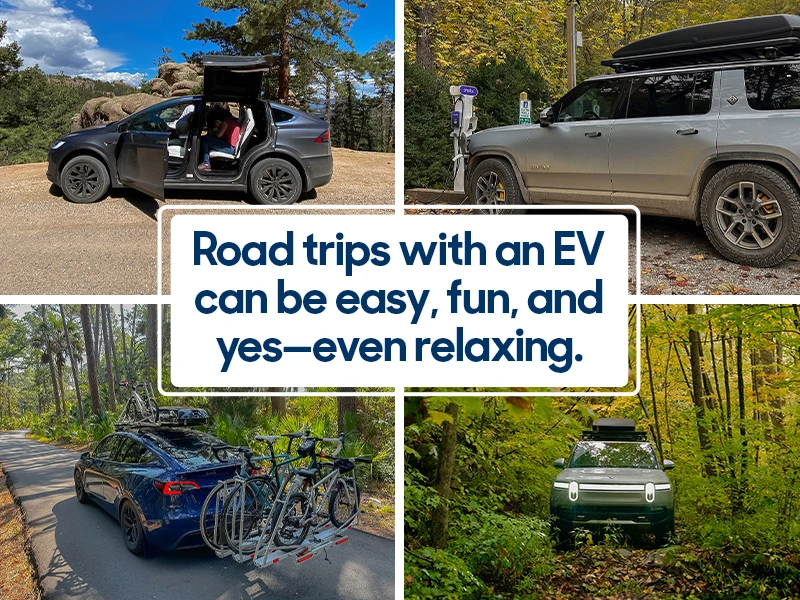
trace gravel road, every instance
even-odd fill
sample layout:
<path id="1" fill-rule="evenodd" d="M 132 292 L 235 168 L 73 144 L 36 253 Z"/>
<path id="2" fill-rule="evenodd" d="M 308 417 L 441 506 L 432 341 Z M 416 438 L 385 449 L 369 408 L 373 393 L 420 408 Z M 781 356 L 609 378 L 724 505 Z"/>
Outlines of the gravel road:
<path id="1" fill-rule="evenodd" d="M 35 164 L 0 167 L 0 257 L 0 295 L 23 294 L 113 294 L 144 295 L 156 293 L 157 227 L 155 214 L 162 203 L 133 191 L 114 191 L 103 201 L 89 205 L 74 205 L 54 194 L 46 175 L 46 164 Z M 318 190 L 315 198 L 301 199 L 301 206 L 321 206 L 339 204 L 394 204 L 394 155 L 334 149 L 334 176 L 330 184 Z M 224 203 L 231 206 L 248 205 L 246 195 L 210 195 L 200 199 L 183 194 L 171 193 L 165 204 Z"/>
<path id="2" fill-rule="evenodd" d="M 166 553 L 147 559 L 134 556 L 124 547 L 120 525 L 97 505 L 81 505 L 75 497 L 72 474 L 79 453 L 28 440 L 21 430 L 0 434 L 0 462 L 14 484 L 15 492 L 22 504 L 31 533 L 31 540 L 42 586 L 48 600 L 130 600 L 180 598 L 196 600 L 213 600 L 310 598 L 325 600 L 345 598 L 349 600 L 394 598 L 394 541 L 358 531 L 353 532 L 348 543 L 328 552 L 329 563 L 322 557 L 315 557 L 303 564 L 281 563 L 259 570 L 248 564 L 238 564 L 230 559 L 221 559 L 204 549 Z"/>

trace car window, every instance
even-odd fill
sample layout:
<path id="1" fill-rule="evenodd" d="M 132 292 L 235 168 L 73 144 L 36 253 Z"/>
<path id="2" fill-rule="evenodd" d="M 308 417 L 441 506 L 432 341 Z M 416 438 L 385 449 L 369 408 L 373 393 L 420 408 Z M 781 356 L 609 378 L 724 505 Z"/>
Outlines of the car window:
<path id="1" fill-rule="evenodd" d="M 583 83 L 572 90 L 557 104 L 557 115 L 556 122 L 562 122 L 593 120 L 601 120 L 613 118 L 620 92 L 625 84 L 619 79 L 603 79 Z"/>
<path id="2" fill-rule="evenodd" d="M 235 456 L 226 452 L 220 452 L 218 457 L 212 450 L 212 446 L 223 445 L 222 441 L 212 436 L 198 431 L 176 429 L 162 429 L 155 432 L 146 433 L 147 440 L 169 455 L 187 466 L 198 466 L 216 463 L 225 463 L 235 460 Z"/>
<path id="3" fill-rule="evenodd" d="M 132 438 L 128 438 L 124 446 L 120 448 L 117 458 L 117 462 L 129 464 L 146 464 L 155 460 L 155 456 L 142 444 Z"/>
<path id="4" fill-rule="evenodd" d="M 123 439 L 118 435 L 113 435 L 104 439 L 98 446 L 95 451 L 94 456 L 95 458 L 103 460 L 112 460 L 114 457 Z"/>
<path id="5" fill-rule="evenodd" d="M 747 67 L 744 72 L 747 102 L 752 109 L 759 110 L 793 110 L 800 109 L 800 63 Z"/>
<path id="6" fill-rule="evenodd" d="M 658 464 L 652 446 L 649 442 L 617 442 L 585 441 L 576 443 L 569 464 L 569 468 L 631 468 L 658 469 Z"/>
<path id="7" fill-rule="evenodd" d="M 168 123 L 173 122 L 180 118 L 184 110 L 191 102 L 185 102 L 171 103 L 166 106 L 160 106 L 146 110 L 132 117 L 128 122 L 128 129 L 131 131 L 143 131 L 164 132 L 169 131 Z"/>
<path id="8" fill-rule="evenodd" d="M 636 78 L 632 81 L 627 110 L 627 118 L 661 117 L 706 114 L 710 110 L 713 79 L 713 71 L 702 73 L 676 73 Z"/>
<path id="9" fill-rule="evenodd" d="M 291 113 L 287 111 L 279 109 L 280 108 L 271 107 L 271 111 L 273 122 L 278 123 L 286 122 L 291 120 L 296 117 Z"/>

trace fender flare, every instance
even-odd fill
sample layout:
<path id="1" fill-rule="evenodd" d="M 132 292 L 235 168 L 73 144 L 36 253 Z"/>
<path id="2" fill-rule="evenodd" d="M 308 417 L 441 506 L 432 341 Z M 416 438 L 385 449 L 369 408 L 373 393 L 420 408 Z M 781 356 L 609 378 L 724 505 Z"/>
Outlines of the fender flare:
<path id="1" fill-rule="evenodd" d="M 478 164 L 484 160 L 491 158 L 500 158 L 506 160 L 511 166 L 515 174 L 520 191 L 525 202 L 530 204 L 530 194 L 525 183 L 517 163 L 513 156 L 507 151 L 500 149 L 485 149 L 474 153 L 470 153 L 468 161 L 468 165 L 466 171 L 466 186 L 469 190 L 469 180 L 471 176 L 471 171 L 473 167 L 473 159 L 478 159 Z"/>

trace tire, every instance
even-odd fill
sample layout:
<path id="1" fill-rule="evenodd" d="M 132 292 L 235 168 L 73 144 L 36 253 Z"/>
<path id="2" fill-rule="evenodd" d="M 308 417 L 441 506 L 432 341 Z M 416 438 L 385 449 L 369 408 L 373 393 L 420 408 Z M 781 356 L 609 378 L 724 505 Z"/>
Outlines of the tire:
<path id="1" fill-rule="evenodd" d="M 295 547 L 301 545 L 308 533 L 310 527 L 310 523 L 300 526 L 296 521 L 300 518 L 304 518 L 309 508 L 309 499 L 305 494 L 299 493 L 294 493 L 285 500 L 286 511 L 279 525 L 278 521 L 281 511 L 282 506 L 276 506 L 272 520 L 272 528 L 274 532 L 274 542 L 276 547 Z"/>
<path id="2" fill-rule="evenodd" d="M 74 480 L 77 500 L 82 504 L 89 504 L 89 498 L 85 490 L 84 478 L 78 470 L 75 470 L 74 475 Z"/>
<path id="3" fill-rule="evenodd" d="M 237 554 L 241 549 L 241 542 L 249 539 L 258 525 L 260 520 L 267 515 L 275 497 L 275 484 L 270 478 L 257 476 L 249 479 L 244 483 L 244 493 L 240 484 L 232 490 L 225 501 L 222 514 L 222 520 L 225 544 Z M 244 505 L 239 501 L 244 496 Z"/>
<path id="4" fill-rule="evenodd" d="M 225 484 L 222 482 L 215 486 L 206 498 L 201 510 L 200 526 L 201 536 L 206 545 L 211 549 L 215 551 L 222 550 L 225 538 L 222 517 L 224 514 L 224 505 L 227 498 L 224 496 Z M 208 510 L 212 510 L 211 514 Z"/>
<path id="5" fill-rule="evenodd" d="M 567 525 L 567 524 L 559 519 L 557 519 L 554 524 L 556 543 L 556 549 L 560 551 L 565 551 L 571 548 L 574 541 L 571 529 Z"/>
<path id="6" fill-rule="evenodd" d="M 674 535 L 674 516 L 670 516 L 665 523 L 655 528 L 654 534 L 656 547 L 660 548 L 670 543 L 671 539 Z"/>
<path id="7" fill-rule="evenodd" d="M 128 422 L 135 422 L 139 420 L 138 412 L 135 405 L 133 401 L 128 401 L 125 408 L 124 415 L 124 420 Z"/>
<path id="8" fill-rule="evenodd" d="M 132 502 L 125 500 L 120 510 L 120 524 L 123 535 L 123 540 L 128 550 L 135 555 L 142 556 L 147 556 L 146 542 L 144 532 L 138 512 Z"/>
<path id="9" fill-rule="evenodd" d="M 159 420 L 159 407 L 156 401 L 152 398 L 148 398 L 147 404 L 147 408 L 150 414 L 151 420 L 154 424 L 158 424 Z"/>
<path id="10" fill-rule="evenodd" d="M 268 205 L 290 205 L 297 201 L 303 190 L 303 181 L 300 173 L 294 165 L 285 160 L 277 158 L 267 158 L 253 165 L 248 176 L 250 193 L 259 204 Z"/>
<path id="11" fill-rule="evenodd" d="M 328 514 L 332 523 L 337 529 L 350 523 L 356 514 L 360 501 L 360 491 L 355 480 L 347 480 L 345 481 L 340 479 L 336 485 L 336 489 L 332 491 L 329 500 Z"/>
<path id="12" fill-rule="evenodd" d="M 777 265 L 786 260 L 800 245 L 800 195 L 794 183 L 777 170 L 767 165 L 755 163 L 737 163 L 723 168 L 710 179 L 703 192 L 700 209 L 703 226 L 708 239 L 723 256 L 732 262 L 759 267 L 769 267 Z"/>
<path id="13" fill-rule="evenodd" d="M 497 206 L 520 205 L 525 205 L 513 168 L 505 159 L 492 158 L 481 161 L 471 174 L 469 184 L 469 203 L 482 208 L 478 209 L 481 214 L 523 214 L 528 211 L 501 211 L 496 209 Z"/>
<path id="14" fill-rule="evenodd" d="M 62 170 L 59 185 L 66 199 L 74 203 L 92 203 L 101 200 L 106 194 L 110 186 L 110 177 L 107 169 L 103 162 L 93 156 L 81 155 L 69 160 Z"/>

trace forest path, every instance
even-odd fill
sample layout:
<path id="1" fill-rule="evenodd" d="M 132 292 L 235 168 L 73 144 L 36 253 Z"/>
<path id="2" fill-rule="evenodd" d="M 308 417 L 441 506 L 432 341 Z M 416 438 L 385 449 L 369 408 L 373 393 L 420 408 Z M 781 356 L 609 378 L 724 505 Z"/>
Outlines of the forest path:
<path id="1" fill-rule="evenodd" d="M 220 559 L 205 549 L 162 553 L 153 558 L 143 559 L 128 552 L 124 545 L 119 524 L 96 504 L 81 505 L 76 499 L 73 484 L 73 470 L 80 453 L 29 440 L 22 431 L 0 433 L 0 462 L 12 481 L 16 497 L 21 501 L 31 533 L 31 540 L 43 590 L 49 600 L 140 600 L 148 598 L 183 598 L 199 600 L 268 598 L 275 599 L 312 597 L 316 600 L 345 598 L 349 600 L 390 598 L 394 597 L 394 541 L 357 531 L 350 534 L 350 542 L 329 551 L 329 561 L 317 556 L 304 564 L 282 563 L 260 570 L 249 564 L 239 564 L 230 559 Z"/>
<path id="2" fill-rule="evenodd" d="M 72 204 L 54 193 L 46 176 L 47 165 L 42 163 L 0 167 L 0 253 L 4 257 L 0 267 L 0 295 L 25 294 L 102 294 L 149 295 L 157 293 L 157 234 L 156 211 L 163 205 L 213 204 L 234 207 L 251 205 L 244 194 L 205 193 L 202 200 L 184 192 L 169 192 L 165 204 L 131 190 L 112 190 L 105 200 L 89 205 Z M 316 196 L 299 201 L 298 206 L 356 205 L 394 204 L 394 154 L 363 152 L 334 148 L 334 174 L 331 183 L 317 190 Z"/>

